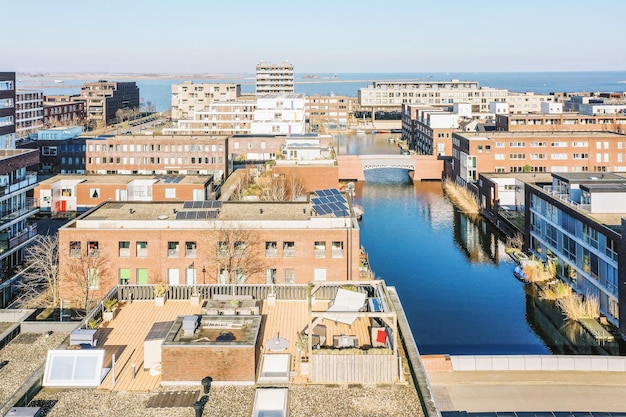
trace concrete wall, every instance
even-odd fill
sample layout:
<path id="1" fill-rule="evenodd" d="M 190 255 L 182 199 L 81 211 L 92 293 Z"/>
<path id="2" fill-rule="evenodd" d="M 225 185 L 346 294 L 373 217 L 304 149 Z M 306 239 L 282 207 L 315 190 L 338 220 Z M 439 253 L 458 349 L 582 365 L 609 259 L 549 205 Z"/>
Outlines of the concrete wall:
<path id="1" fill-rule="evenodd" d="M 626 371 L 626 357 L 563 355 L 497 355 L 495 356 L 451 356 L 452 367 L 454 371 L 609 371 L 622 372 Z"/>

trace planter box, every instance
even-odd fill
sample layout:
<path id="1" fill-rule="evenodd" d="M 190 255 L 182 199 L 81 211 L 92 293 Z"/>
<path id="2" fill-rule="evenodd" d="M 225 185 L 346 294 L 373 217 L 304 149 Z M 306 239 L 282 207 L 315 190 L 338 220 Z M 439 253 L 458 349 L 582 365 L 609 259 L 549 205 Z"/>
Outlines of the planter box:
<path id="1" fill-rule="evenodd" d="M 104 311 L 102 316 L 103 320 L 109 322 L 113 320 L 117 314 L 118 310 L 117 308 L 116 308 L 111 311 Z"/>
<path id="2" fill-rule="evenodd" d="M 155 305 L 158 306 L 164 306 L 165 301 L 165 297 L 155 297 Z"/>
<path id="3" fill-rule="evenodd" d="M 198 295 L 193 295 L 190 297 L 190 301 L 191 305 L 195 306 L 199 306 L 200 304 L 200 296 Z"/>

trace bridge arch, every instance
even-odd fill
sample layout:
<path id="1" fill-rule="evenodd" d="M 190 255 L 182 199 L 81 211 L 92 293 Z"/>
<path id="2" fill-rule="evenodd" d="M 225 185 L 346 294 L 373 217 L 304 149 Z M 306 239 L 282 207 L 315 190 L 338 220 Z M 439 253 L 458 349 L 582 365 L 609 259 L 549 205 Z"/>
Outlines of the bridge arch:
<path id="1" fill-rule="evenodd" d="M 443 167 L 442 161 L 438 161 L 436 156 L 422 155 L 403 155 L 384 154 L 380 155 L 342 155 L 338 156 L 339 180 L 349 179 L 350 180 L 365 181 L 364 171 L 375 169 L 403 169 L 411 171 L 418 172 L 419 175 L 414 175 L 414 180 L 431 179 L 441 179 L 441 174 Z"/>

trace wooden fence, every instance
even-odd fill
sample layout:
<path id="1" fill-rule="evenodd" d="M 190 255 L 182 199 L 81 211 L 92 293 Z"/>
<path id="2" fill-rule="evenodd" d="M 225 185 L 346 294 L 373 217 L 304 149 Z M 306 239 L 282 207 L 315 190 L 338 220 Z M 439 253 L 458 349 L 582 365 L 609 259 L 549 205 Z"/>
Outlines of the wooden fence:
<path id="1" fill-rule="evenodd" d="M 394 383 L 398 381 L 398 361 L 396 355 L 391 354 L 387 355 L 379 354 L 374 355 L 360 354 L 315 354 L 310 356 L 310 381 L 316 383 L 360 383 L 365 384 L 388 383 Z"/>

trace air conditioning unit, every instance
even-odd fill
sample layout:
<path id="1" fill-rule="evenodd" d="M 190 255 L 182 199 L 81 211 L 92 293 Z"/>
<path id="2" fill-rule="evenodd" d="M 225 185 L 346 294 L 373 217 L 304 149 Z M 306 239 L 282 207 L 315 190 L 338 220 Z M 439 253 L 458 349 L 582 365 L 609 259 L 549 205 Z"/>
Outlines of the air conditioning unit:
<path id="1" fill-rule="evenodd" d="M 4 417 L 41 417 L 41 409 L 38 407 L 12 407 Z"/>
<path id="2" fill-rule="evenodd" d="M 5 186 L 9 185 L 9 176 L 0 176 L 0 186 Z"/>

